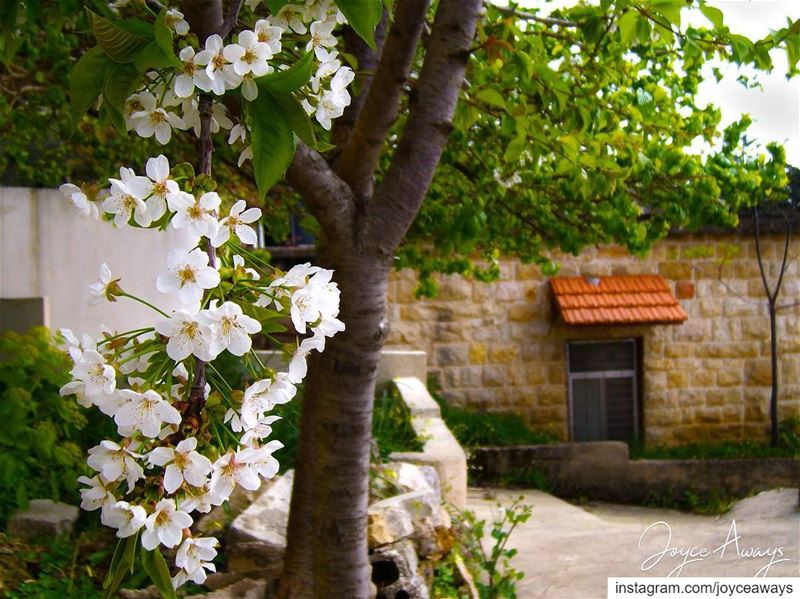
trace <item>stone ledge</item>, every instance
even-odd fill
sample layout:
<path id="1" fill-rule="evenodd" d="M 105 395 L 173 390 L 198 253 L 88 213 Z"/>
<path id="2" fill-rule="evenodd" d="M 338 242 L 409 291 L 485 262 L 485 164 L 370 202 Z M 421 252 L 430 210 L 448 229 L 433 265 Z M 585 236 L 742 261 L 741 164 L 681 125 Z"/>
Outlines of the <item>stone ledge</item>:
<path id="1" fill-rule="evenodd" d="M 401 397 L 411 412 L 411 424 L 423 444 L 423 452 L 395 452 L 390 455 L 391 460 L 431 466 L 437 471 L 440 480 L 443 499 L 457 507 L 463 509 L 466 504 L 467 474 L 467 464 L 465 452 L 441 418 L 439 407 L 421 380 L 406 377 L 395 379 L 394 383 Z"/>
<path id="2" fill-rule="evenodd" d="M 586 496 L 610 501 L 639 503 L 655 496 L 670 497 L 677 501 L 684 499 L 687 491 L 697 494 L 718 494 L 738 498 L 745 497 L 753 492 L 779 488 L 795 488 L 800 480 L 800 460 L 789 458 L 766 458 L 718 460 L 628 460 L 626 444 L 611 442 L 477 448 L 472 451 L 470 466 L 479 484 L 491 484 L 517 472 L 534 469 L 545 474 L 555 495 L 568 498 Z M 619 445 L 624 447 L 625 454 L 623 459 Z"/>

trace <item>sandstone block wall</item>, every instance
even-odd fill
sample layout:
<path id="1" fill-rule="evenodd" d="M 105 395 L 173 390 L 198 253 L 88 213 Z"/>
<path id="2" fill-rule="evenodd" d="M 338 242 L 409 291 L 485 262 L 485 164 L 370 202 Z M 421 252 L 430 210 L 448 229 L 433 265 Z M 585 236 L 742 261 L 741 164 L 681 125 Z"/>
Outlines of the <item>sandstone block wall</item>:
<path id="1" fill-rule="evenodd" d="M 474 282 L 455 275 L 441 276 L 439 297 L 432 299 L 415 299 L 416 277 L 410 270 L 395 273 L 389 287 L 390 347 L 420 349 L 428 353 L 428 373 L 435 378 L 448 402 L 481 410 L 518 412 L 535 428 L 549 430 L 568 440 L 566 343 L 575 339 L 641 338 L 644 441 L 653 444 L 676 444 L 726 439 L 767 439 L 770 384 L 769 320 L 752 239 L 745 236 L 709 235 L 675 236 L 656 245 L 645 260 L 630 256 L 625 250 L 614 246 L 587 250 L 579 256 L 555 256 L 562 265 L 560 275 L 602 276 L 616 274 L 659 274 L 665 277 L 690 318 L 682 325 L 567 327 L 555 317 L 548 282 L 536 266 L 510 260 L 502 262 L 500 280 L 492 284 Z M 780 311 L 778 319 L 780 358 L 780 419 L 800 416 L 800 304 Z M 789 265 L 780 299 L 785 305 L 800 301 L 800 268 L 795 260 Z M 781 237 L 764 238 L 762 244 L 772 281 L 776 277 L 782 246 Z M 733 247 L 739 247 L 735 256 L 720 266 Z M 790 257 L 799 252 L 796 242 Z"/>

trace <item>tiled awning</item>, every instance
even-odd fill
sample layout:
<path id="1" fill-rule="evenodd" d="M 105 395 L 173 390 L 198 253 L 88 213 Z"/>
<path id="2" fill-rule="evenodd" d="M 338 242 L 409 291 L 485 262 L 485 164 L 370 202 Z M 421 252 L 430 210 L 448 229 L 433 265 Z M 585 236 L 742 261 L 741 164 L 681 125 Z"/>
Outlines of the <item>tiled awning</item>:
<path id="1" fill-rule="evenodd" d="M 573 325 L 595 325 L 680 323 L 686 320 L 688 316 L 676 299 L 664 279 L 656 275 L 626 275 L 591 278 L 587 277 L 552 277 L 550 282 L 557 306 L 566 324 Z"/>

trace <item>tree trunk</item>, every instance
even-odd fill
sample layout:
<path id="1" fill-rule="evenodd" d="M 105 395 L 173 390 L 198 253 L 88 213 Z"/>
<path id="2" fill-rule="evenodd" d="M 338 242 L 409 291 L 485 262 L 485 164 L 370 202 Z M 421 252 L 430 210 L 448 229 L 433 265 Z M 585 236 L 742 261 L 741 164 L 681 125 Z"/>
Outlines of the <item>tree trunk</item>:
<path id="1" fill-rule="evenodd" d="M 771 361 L 771 386 L 770 409 L 770 436 L 772 446 L 777 446 L 779 441 L 778 416 L 778 393 L 779 389 L 778 366 L 777 332 L 776 319 L 776 304 L 771 300 L 768 304 L 770 322 L 770 339 Z"/>
<path id="2" fill-rule="evenodd" d="M 306 383 L 296 478 L 292 501 L 292 513 L 287 534 L 288 547 L 281 585 L 281 597 L 343 597 L 366 598 L 370 596 L 370 572 L 367 554 L 367 515 L 370 447 L 375 380 L 380 353 L 388 330 L 386 318 L 386 294 L 390 264 L 377 255 L 361 249 L 323 246 L 318 263 L 335 271 L 335 279 L 341 291 L 341 318 L 347 329 L 329 340 L 325 352 L 315 356 Z"/>

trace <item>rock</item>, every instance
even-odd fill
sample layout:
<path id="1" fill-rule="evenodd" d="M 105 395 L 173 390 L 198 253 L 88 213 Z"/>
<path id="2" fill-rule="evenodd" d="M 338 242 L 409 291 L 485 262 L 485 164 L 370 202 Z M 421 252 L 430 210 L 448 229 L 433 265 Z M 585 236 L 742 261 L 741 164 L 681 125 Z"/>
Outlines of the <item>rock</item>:
<path id="1" fill-rule="evenodd" d="M 286 533 L 293 478 L 292 469 L 276 480 L 274 484 L 233 521 L 227 536 L 227 544 L 229 561 L 228 568 L 230 572 L 269 569 L 281 563 L 286 546 Z"/>
<path id="2" fill-rule="evenodd" d="M 381 506 L 382 501 L 369 507 L 368 516 L 368 545 L 370 549 L 395 542 L 414 534 L 415 530 L 411 516 L 406 510 L 391 506 Z M 379 506 L 373 509 L 375 505 Z"/>
<path id="3" fill-rule="evenodd" d="M 266 596 L 267 584 L 267 580 L 255 580 L 246 578 L 234 584 L 210 593 L 206 595 L 195 595 L 189 596 L 185 599 L 262 599 Z"/>
<path id="4" fill-rule="evenodd" d="M 221 536 L 231 521 L 245 510 L 272 486 L 277 479 L 262 479 L 262 485 L 257 491 L 249 491 L 240 486 L 235 488 L 226 505 L 216 507 L 197 521 L 193 528 L 201 536 Z"/>
<path id="5" fill-rule="evenodd" d="M 406 492 L 417 491 L 428 491 L 433 493 L 440 503 L 441 491 L 438 474 L 433 466 L 422 465 L 418 465 L 406 462 L 389 462 L 381 466 L 380 473 L 383 478 L 390 481 Z"/>
<path id="6" fill-rule="evenodd" d="M 370 561 L 372 568 L 372 580 L 377 587 L 377 599 L 394 599 L 398 597 L 405 597 L 409 599 L 428 599 L 429 595 L 428 589 L 423 578 L 418 573 L 418 560 L 413 543 L 409 539 L 394 544 L 382 546 L 374 551 L 370 556 Z"/>
<path id="7" fill-rule="evenodd" d="M 449 514 L 439 503 L 438 498 L 431 490 L 406 493 L 385 499 L 370 505 L 368 509 L 369 532 L 368 537 L 369 547 L 373 548 L 407 538 L 412 538 L 421 558 L 436 558 L 447 552 L 452 545 L 452 536 L 449 532 L 451 525 Z"/>
<path id="8" fill-rule="evenodd" d="M 123 589 L 119 590 L 119 595 L 120 599 L 161 599 L 161 595 L 155 587 L 151 585 L 143 589 Z"/>
<path id="9" fill-rule="evenodd" d="M 21 538 L 30 539 L 45 537 L 52 539 L 66 533 L 71 533 L 78 517 L 79 511 L 77 507 L 63 503 L 45 499 L 35 499 L 30 501 L 29 506 L 26 510 L 15 513 L 8 522 L 8 533 Z"/>

